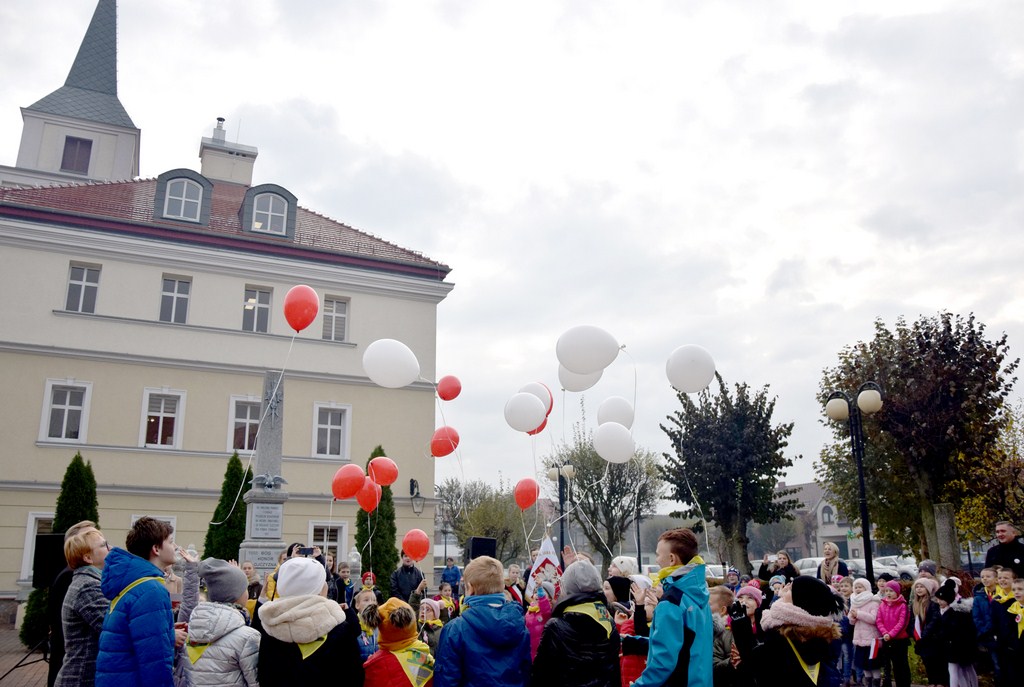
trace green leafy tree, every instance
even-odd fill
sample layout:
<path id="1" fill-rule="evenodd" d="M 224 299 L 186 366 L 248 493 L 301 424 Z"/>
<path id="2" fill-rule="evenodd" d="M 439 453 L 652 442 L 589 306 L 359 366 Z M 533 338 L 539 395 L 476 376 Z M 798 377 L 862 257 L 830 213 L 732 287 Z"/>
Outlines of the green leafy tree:
<path id="1" fill-rule="evenodd" d="M 386 598 L 390 595 L 390 575 L 398 567 L 399 559 L 395 510 L 391 486 L 383 486 L 380 503 L 373 513 L 368 514 L 360 508 L 357 513 L 355 545 L 362 558 L 362 571 L 373 571 L 377 579 L 377 584 Z M 367 461 L 367 467 L 371 459 L 387 454 L 379 444 L 373 451 Z"/>
<path id="2" fill-rule="evenodd" d="M 973 540 L 984 541 L 991 537 L 993 523 L 1002 520 L 1017 522 L 1024 521 L 1024 402 L 1019 402 L 1015 406 L 1007 408 L 1004 424 L 994 447 L 977 461 L 968 479 L 960 479 L 950 483 L 948 490 L 962 494 L 962 503 L 957 512 L 957 529 Z M 966 468 L 960 465 L 957 471 L 965 475 Z M 956 458 L 962 463 L 965 459 L 962 454 Z"/>
<path id="3" fill-rule="evenodd" d="M 670 494 L 675 500 L 692 505 L 680 512 L 683 517 L 702 517 L 717 524 L 725 540 L 730 562 L 749 573 L 748 526 L 752 523 L 769 523 L 792 517 L 791 513 L 799 504 L 795 499 L 785 499 L 795 490 L 777 490 L 776 485 L 783 472 L 793 462 L 782 453 L 793 430 L 793 423 L 773 425 L 774 399 L 769 399 L 767 385 L 754 395 L 745 383 L 735 385 L 735 395 L 731 395 L 721 376 L 717 374 L 718 394 L 713 396 L 709 387 L 699 394 L 696 401 L 683 392 L 676 394 L 683 408 L 667 417 L 670 425 L 660 425 L 676 449 L 675 454 L 665 454 L 666 462 L 662 468 L 662 477 L 670 486 Z"/>
<path id="4" fill-rule="evenodd" d="M 253 476 L 251 468 L 243 472 L 243 466 L 236 451 L 228 460 L 222 486 L 221 495 L 205 537 L 203 551 L 203 556 L 230 560 L 238 558 L 240 546 L 245 537 L 246 508 L 243 499 L 244 494 L 251 489 Z"/>
<path id="5" fill-rule="evenodd" d="M 893 450 L 892 438 L 878 433 L 872 440 L 866 440 L 864 464 L 866 498 L 874 540 L 898 545 L 903 550 L 913 552 L 920 557 L 923 537 L 919 507 L 916 499 L 907 497 L 917 492 L 907 472 L 893 467 L 888 458 Z M 859 538 L 861 532 L 858 479 L 855 461 L 851 457 L 848 435 L 845 443 L 836 443 L 824 448 L 816 468 L 817 479 L 829 490 L 831 500 L 838 509 L 847 516 L 851 528 Z M 874 420 L 864 416 L 865 426 Z"/>
<path id="6" fill-rule="evenodd" d="M 656 454 L 639 449 L 632 459 L 622 464 L 612 464 L 604 460 L 594 448 L 592 433 L 585 431 L 583 422 L 574 425 L 573 443 L 560 445 L 555 453 L 542 459 L 547 469 L 571 464 L 576 472 L 568 492 L 572 520 L 579 524 L 593 551 L 601 555 L 604 569 L 610 564 L 612 552 L 618 549 L 620 542 L 629 535 L 630 527 L 641 514 L 653 511 L 661 495 L 662 487 Z M 553 494 L 557 499 L 557 483 L 552 482 Z"/>
<path id="7" fill-rule="evenodd" d="M 884 391 L 884 406 L 877 414 L 864 418 L 863 427 L 873 469 L 890 477 L 889 482 L 877 481 L 873 485 L 883 491 L 875 500 L 889 502 L 902 499 L 911 503 L 915 513 L 905 525 L 924 533 L 923 553 L 938 559 L 941 565 L 955 570 L 960 567 L 959 552 L 939 550 L 934 504 L 947 502 L 960 509 L 965 495 L 955 487 L 969 481 L 995 447 L 1005 422 L 1006 399 L 1012 389 L 1019 359 L 1009 360 L 1006 334 L 993 341 L 987 338 L 984 324 L 977 322 L 972 314 L 965 317 L 944 312 L 909 324 L 900 317 L 892 330 L 876 319 L 874 339 L 842 349 L 837 366 L 824 370 L 821 385 L 822 405 L 833 388 L 850 392 L 866 381 L 876 381 Z M 857 490 L 853 481 L 824 482 L 834 494 Z M 849 443 L 846 423 L 833 423 L 837 444 Z M 825 478 L 839 479 L 850 471 L 825 469 Z"/>
<path id="8" fill-rule="evenodd" d="M 76 453 L 65 471 L 55 508 L 53 527 L 53 533 L 63 533 L 71 526 L 85 519 L 99 524 L 98 505 L 95 476 L 90 463 L 84 461 L 80 453 Z M 26 647 L 34 647 L 48 635 L 49 630 L 47 618 L 48 600 L 48 588 L 34 589 L 28 599 L 19 638 Z"/>

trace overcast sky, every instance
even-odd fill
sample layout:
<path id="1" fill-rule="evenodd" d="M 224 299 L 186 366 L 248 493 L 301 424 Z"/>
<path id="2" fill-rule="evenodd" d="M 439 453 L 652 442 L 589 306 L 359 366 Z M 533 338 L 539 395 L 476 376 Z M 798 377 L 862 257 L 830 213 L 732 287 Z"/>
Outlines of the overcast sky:
<path id="1" fill-rule="evenodd" d="M 822 371 L 844 346 L 871 337 L 874 319 L 973 311 L 995 337 L 1007 331 L 1014 356 L 1024 343 L 1024 4 L 1016 2 L 618 2 L 355 1 L 185 0 L 119 3 L 119 98 L 142 133 L 141 175 L 149 178 L 174 167 L 198 167 L 198 145 L 223 115 L 230 139 L 260 148 L 253 181 L 279 183 L 299 196 L 299 204 L 449 264 L 455 289 L 439 307 L 437 376 L 458 375 L 465 391 L 444 407 L 445 420 L 461 433 L 460 456 L 438 459 L 437 477 L 516 481 L 530 474 L 579 419 L 579 394 L 559 392 L 554 342 L 569 327 L 588 323 L 608 330 L 626 349 L 585 396 L 590 430 L 600 401 L 613 394 L 636 399 L 635 440 L 658 454 L 670 448 L 659 424 L 679 405 L 663 371 L 668 354 L 680 344 L 696 343 L 709 350 L 726 382 L 765 386 L 777 397 L 776 422 L 794 422 L 789 482 L 808 481 L 827 434 L 815 396 Z M 0 164 L 15 164 L 23 108 L 62 85 L 96 4 L 91 0 L 7 0 L 1 4 Z M 502 413 L 507 398 L 534 380 L 548 384 L 557 394 L 549 430 L 534 440 L 507 427 Z"/>

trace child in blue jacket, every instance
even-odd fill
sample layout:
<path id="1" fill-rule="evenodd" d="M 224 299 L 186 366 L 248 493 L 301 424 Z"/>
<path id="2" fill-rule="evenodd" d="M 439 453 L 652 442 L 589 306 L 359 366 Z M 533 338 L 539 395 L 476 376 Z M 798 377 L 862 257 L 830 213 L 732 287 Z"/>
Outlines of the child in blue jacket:
<path id="1" fill-rule="evenodd" d="M 488 687 L 498 685 L 505 687 L 527 687 L 531 671 L 530 638 L 525 624 L 523 604 L 507 602 L 504 595 L 503 567 L 499 560 L 485 556 L 477 557 L 467 565 L 463 574 L 466 596 L 459 616 L 444 625 L 439 640 L 433 678 L 433 687 Z"/>

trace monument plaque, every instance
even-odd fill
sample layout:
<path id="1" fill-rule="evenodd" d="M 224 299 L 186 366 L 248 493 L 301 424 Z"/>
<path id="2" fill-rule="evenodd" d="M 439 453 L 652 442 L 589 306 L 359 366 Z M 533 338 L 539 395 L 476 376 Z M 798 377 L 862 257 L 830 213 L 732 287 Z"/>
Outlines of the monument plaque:
<path id="1" fill-rule="evenodd" d="M 251 529 L 250 536 L 254 539 L 268 539 L 279 540 L 282 535 L 283 504 L 271 503 L 255 503 L 251 503 L 252 511 Z"/>

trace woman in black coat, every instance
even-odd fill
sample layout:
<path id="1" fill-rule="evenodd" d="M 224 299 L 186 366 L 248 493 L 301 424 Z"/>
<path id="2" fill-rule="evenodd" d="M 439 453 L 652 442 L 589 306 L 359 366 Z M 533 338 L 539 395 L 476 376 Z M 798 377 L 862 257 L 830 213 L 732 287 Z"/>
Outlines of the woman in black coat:
<path id="1" fill-rule="evenodd" d="M 800 575 L 799 571 L 794 567 L 788 553 L 783 550 L 779 550 L 776 555 L 776 559 L 773 563 L 767 554 L 765 556 L 759 569 L 758 576 L 761 580 L 768 582 L 773 576 L 780 575 L 786 579 L 786 582 L 790 582 Z"/>
<path id="2" fill-rule="evenodd" d="M 619 637 L 602 588 L 602 581 L 595 567 L 587 561 L 577 561 L 566 568 L 561 580 L 561 594 L 550 619 L 546 623 L 533 665 L 531 686 L 536 687 L 620 687 Z"/>

